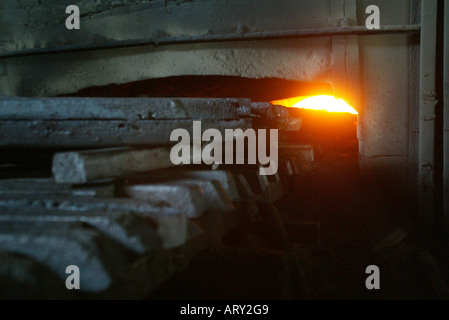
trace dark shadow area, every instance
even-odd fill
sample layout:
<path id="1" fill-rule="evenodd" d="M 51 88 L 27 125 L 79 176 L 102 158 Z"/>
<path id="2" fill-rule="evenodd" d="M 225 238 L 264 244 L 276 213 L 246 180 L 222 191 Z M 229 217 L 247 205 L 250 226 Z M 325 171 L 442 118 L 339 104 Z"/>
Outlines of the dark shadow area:
<path id="1" fill-rule="evenodd" d="M 136 81 L 123 84 L 114 84 L 102 86 L 86 88 L 67 96 L 86 97 L 180 97 L 226 98 L 230 97 L 239 98 L 250 98 L 255 102 L 267 102 L 292 97 L 323 94 L 333 95 L 333 86 L 329 83 L 303 82 L 299 81 L 271 78 L 256 79 L 233 76 L 176 76 L 172 77 L 160 78 Z"/>
<path id="2" fill-rule="evenodd" d="M 286 248 L 279 244 L 281 235 L 275 223 L 255 223 L 250 221 L 224 239 L 220 248 L 207 251 L 199 257 L 184 271 L 171 279 L 148 298 L 153 299 L 355 299 L 432 299 L 439 298 L 427 276 L 427 272 L 420 259 L 420 249 L 415 227 L 410 221 L 410 214 L 414 209 L 409 201 L 371 185 L 365 184 L 360 177 L 356 151 L 348 143 L 346 149 L 330 148 L 328 143 L 322 143 L 322 148 L 316 152 L 315 164 L 305 177 L 296 180 L 291 190 L 286 190 L 288 194 L 276 203 L 282 222 L 293 246 Z M 377 265 L 380 270 L 380 290 L 368 290 L 364 284 L 368 276 L 365 272 L 368 265 Z"/>

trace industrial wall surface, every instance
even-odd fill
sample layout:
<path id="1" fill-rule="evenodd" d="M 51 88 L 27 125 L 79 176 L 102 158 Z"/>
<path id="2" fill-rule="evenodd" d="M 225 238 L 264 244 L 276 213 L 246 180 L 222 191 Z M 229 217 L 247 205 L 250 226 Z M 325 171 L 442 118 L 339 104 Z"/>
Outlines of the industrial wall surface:
<path id="1" fill-rule="evenodd" d="M 51 96 L 76 92 L 85 87 L 124 83 L 138 80 L 180 75 L 233 75 L 254 78 L 275 77 L 294 80 L 332 82 L 337 94 L 348 98 L 359 111 L 360 166 L 365 174 L 380 177 L 385 176 L 402 183 L 408 176 L 410 161 L 410 110 L 414 109 L 413 88 L 410 84 L 414 68 L 411 57 L 410 35 L 395 35 L 343 36 L 308 38 L 186 44 L 157 46 L 151 45 L 128 48 L 23 56 L 11 56 L 0 58 L 0 94 L 26 96 Z M 279 30 L 306 29 L 360 25 L 365 24 L 367 6 L 374 4 L 380 8 L 381 25 L 410 24 L 412 0 L 356 0 L 249 0 L 137 1 L 115 0 L 81 1 L 71 0 L 1 0 L 0 5 L 0 54 L 33 49 L 45 49 L 71 45 L 102 45 L 114 40 L 142 39 L 184 36 L 229 34 Z M 65 7 L 70 4 L 78 5 L 81 12 L 81 30 L 67 30 L 65 26 Z"/>

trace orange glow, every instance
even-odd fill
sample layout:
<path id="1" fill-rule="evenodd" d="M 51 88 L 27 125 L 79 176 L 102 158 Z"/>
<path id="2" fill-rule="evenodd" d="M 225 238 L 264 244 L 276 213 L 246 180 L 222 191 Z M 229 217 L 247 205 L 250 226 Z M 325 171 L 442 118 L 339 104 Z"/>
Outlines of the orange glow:
<path id="1" fill-rule="evenodd" d="M 347 112 L 353 114 L 358 114 L 358 112 L 352 107 L 342 99 L 336 98 L 334 96 L 324 95 L 317 95 L 319 96 L 303 97 L 299 97 L 280 100 L 271 102 L 272 104 L 281 105 L 288 107 L 302 108 L 307 109 L 320 110 L 324 110 L 330 112 Z"/>

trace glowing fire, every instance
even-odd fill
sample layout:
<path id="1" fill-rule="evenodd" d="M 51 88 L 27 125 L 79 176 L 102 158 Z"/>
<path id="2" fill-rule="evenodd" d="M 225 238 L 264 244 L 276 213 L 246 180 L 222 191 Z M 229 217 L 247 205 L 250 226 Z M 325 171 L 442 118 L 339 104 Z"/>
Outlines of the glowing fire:
<path id="1" fill-rule="evenodd" d="M 347 112 L 353 114 L 358 114 L 358 112 L 352 107 L 342 99 L 336 98 L 334 96 L 324 95 L 319 95 L 317 96 L 292 98 L 270 102 L 273 104 L 282 105 L 288 107 L 302 108 L 307 109 L 320 110 L 324 110 L 330 112 Z"/>

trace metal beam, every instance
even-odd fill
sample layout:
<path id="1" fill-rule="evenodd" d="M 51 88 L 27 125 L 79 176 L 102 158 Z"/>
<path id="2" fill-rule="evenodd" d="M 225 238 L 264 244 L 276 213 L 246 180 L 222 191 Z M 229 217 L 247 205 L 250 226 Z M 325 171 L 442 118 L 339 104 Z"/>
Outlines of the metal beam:
<path id="1" fill-rule="evenodd" d="M 176 129 L 186 129 L 192 136 L 193 128 L 192 120 L 181 120 L 138 120 L 134 121 L 122 120 L 54 120 L 50 121 L 42 120 L 0 120 L 0 147 L 25 148 L 99 148 L 123 146 L 158 146 L 176 144 L 170 140 L 171 132 Z M 225 129 L 247 129 L 252 121 L 246 119 L 236 120 L 227 120 L 205 119 L 201 121 L 201 131 L 211 128 L 219 129 L 224 134 Z"/>
<path id="2" fill-rule="evenodd" d="M 66 152 L 56 153 L 53 158 L 52 169 L 54 180 L 58 183 L 66 183 L 79 184 L 104 179 L 111 179 L 137 173 L 174 166 L 170 158 L 171 149 L 165 147 L 149 149 L 134 149 L 125 147 L 123 148 L 113 148 Z"/>
<path id="3" fill-rule="evenodd" d="M 421 224 L 424 229 L 424 235 L 430 235 L 433 224 L 434 202 L 433 204 L 434 178 L 435 119 L 436 92 L 435 91 L 436 32 L 437 14 L 437 0 L 427 0 L 421 2 L 421 31 L 420 54 L 420 93 L 419 116 L 419 164 L 418 173 L 419 181 L 420 219 Z"/>
<path id="4" fill-rule="evenodd" d="M 444 142 L 443 146 L 444 148 L 444 174 L 443 172 L 444 180 L 444 220 L 446 231 L 449 231 L 449 4 L 447 0 L 444 5 Z"/>
<path id="5" fill-rule="evenodd" d="M 348 26 L 324 28 L 270 31 L 241 33 L 213 34 L 190 36 L 167 37 L 140 39 L 133 40 L 111 41 L 100 44 L 80 44 L 63 46 L 51 48 L 40 48 L 0 53 L 0 58 L 5 57 L 10 57 L 67 52 L 82 51 L 98 50 L 151 45 L 157 46 L 162 45 L 220 42 L 240 41 L 262 40 L 296 38 L 319 37 L 345 35 L 364 35 L 387 34 L 412 33 L 420 31 L 420 25 L 389 25 L 383 26 L 379 29 L 370 30 L 363 26 Z"/>
<path id="6" fill-rule="evenodd" d="M 409 188 L 411 195 L 412 193 L 416 202 L 416 208 L 418 205 L 418 192 L 419 188 L 418 183 L 418 174 L 419 140 L 419 89 L 420 55 L 419 34 L 412 34 L 409 41 L 410 45 L 409 72 L 409 85 L 408 89 L 409 93 L 408 122 L 409 126 L 408 127 L 409 149 L 408 153 L 409 165 Z M 421 0 L 412 0 L 410 4 L 410 24 L 419 23 L 420 19 L 421 4 Z"/>
<path id="7" fill-rule="evenodd" d="M 244 99 L 209 98 L 87 98 L 71 97 L 69 98 L 10 98 L 0 99 L 0 120 L 118 120 L 162 120 L 185 119 L 234 119 L 240 116 L 250 116 L 250 110 L 242 109 L 236 109 L 249 102 Z"/>

